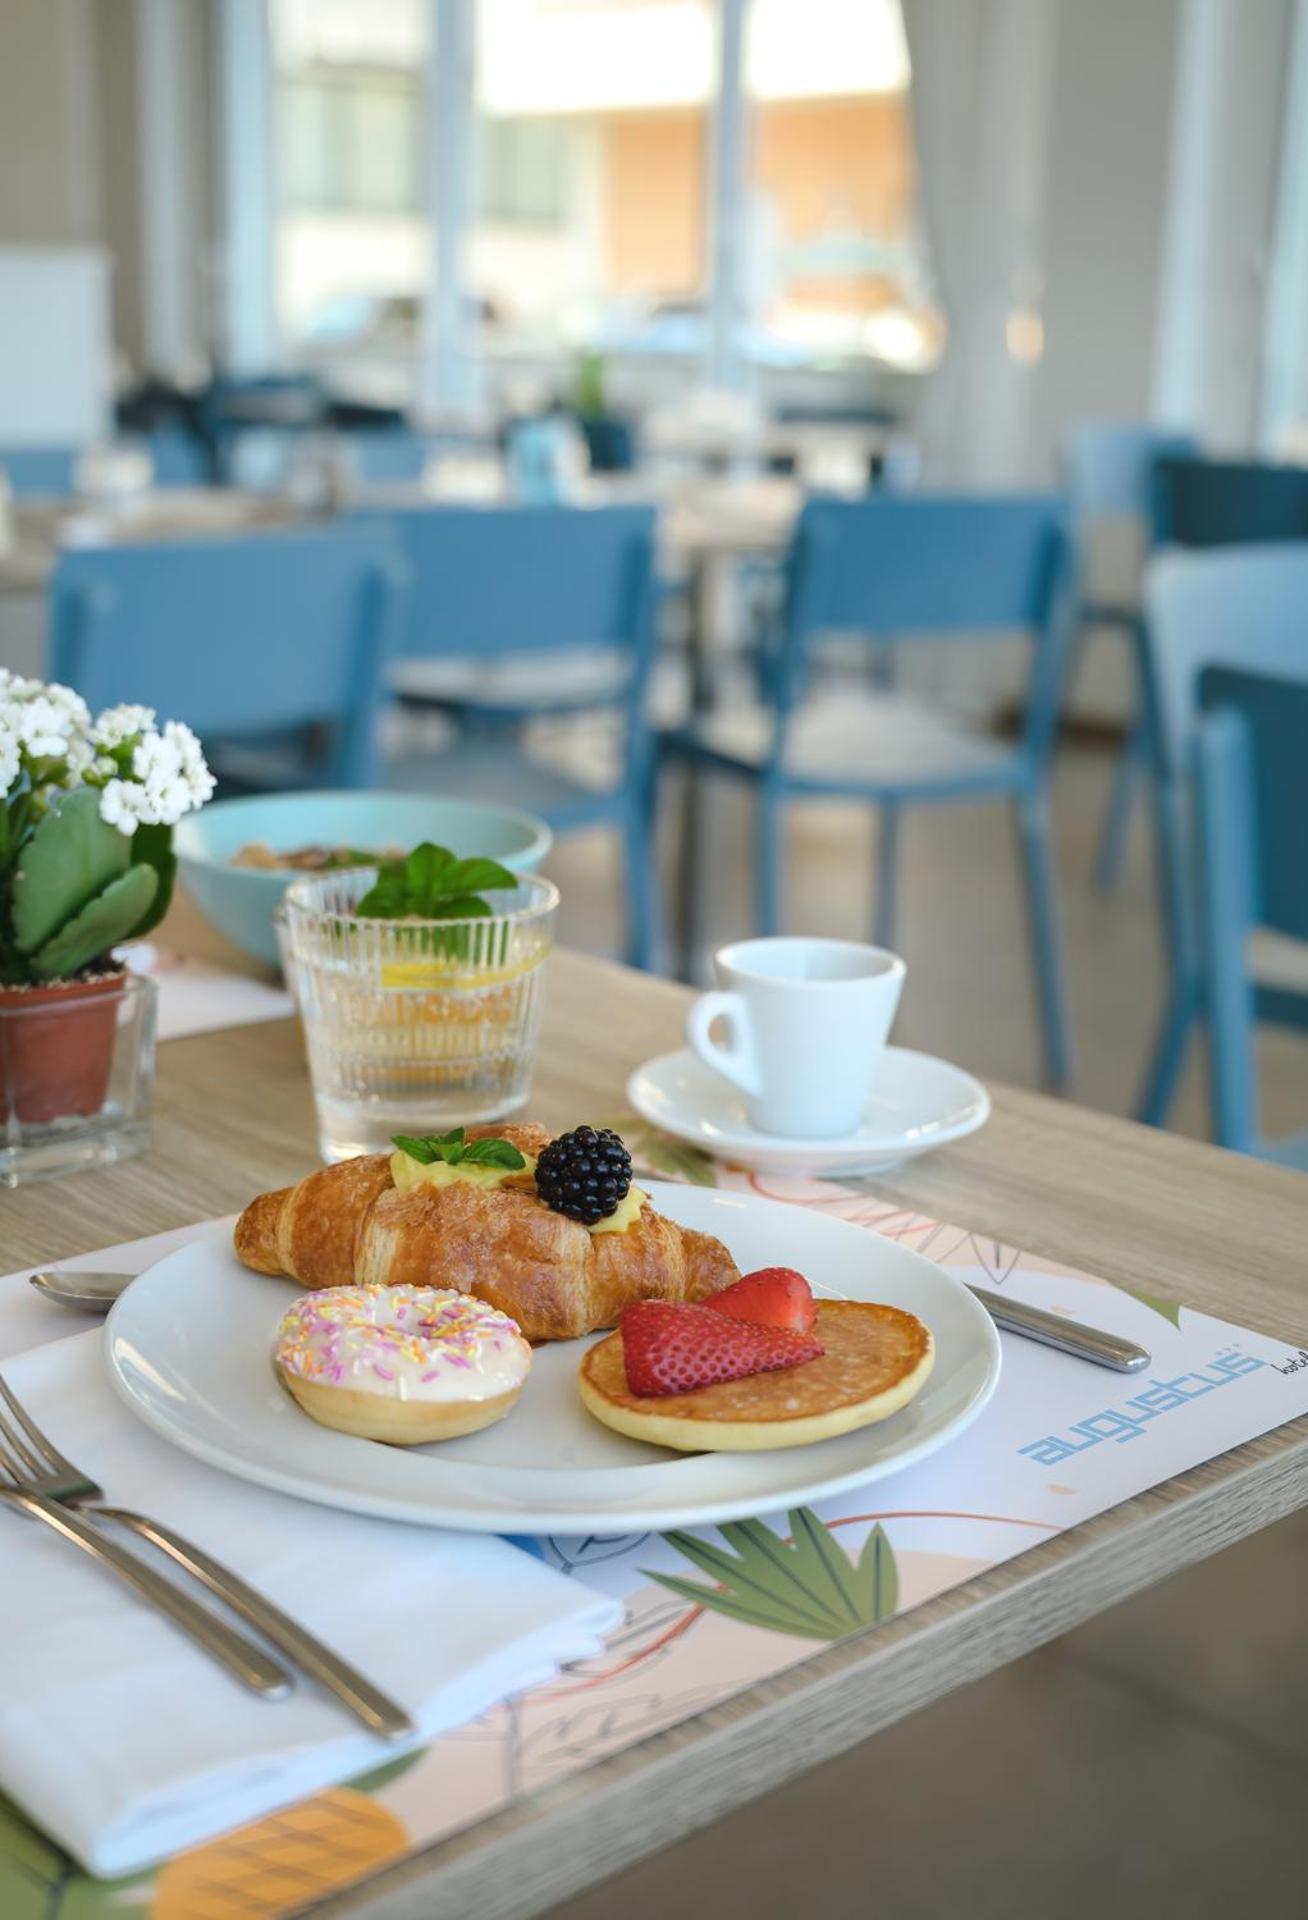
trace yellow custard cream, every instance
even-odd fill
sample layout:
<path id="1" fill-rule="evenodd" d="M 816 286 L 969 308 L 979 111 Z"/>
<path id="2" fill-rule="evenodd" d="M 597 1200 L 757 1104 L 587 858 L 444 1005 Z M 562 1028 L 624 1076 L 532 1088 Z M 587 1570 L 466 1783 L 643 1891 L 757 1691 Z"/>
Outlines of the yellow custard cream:
<path id="1" fill-rule="evenodd" d="M 633 1184 L 614 1212 L 589 1228 L 592 1234 L 612 1233 L 626 1231 L 639 1217 L 643 1206 L 648 1197 L 645 1192 Z"/>
<path id="2" fill-rule="evenodd" d="M 534 1174 L 536 1161 L 533 1155 L 524 1155 L 525 1166 L 515 1172 L 494 1166 L 463 1162 L 453 1165 L 439 1160 L 426 1164 L 417 1161 L 398 1148 L 389 1161 L 394 1186 L 401 1191 L 425 1185 L 443 1187 L 463 1183 L 494 1190 L 511 1179 L 521 1185 L 525 1176 Z M 594 1234 L 623 1232 L 636 1222 L 648 1195 L 633 1184 L 613 1213 L 590 1228 Z"/>

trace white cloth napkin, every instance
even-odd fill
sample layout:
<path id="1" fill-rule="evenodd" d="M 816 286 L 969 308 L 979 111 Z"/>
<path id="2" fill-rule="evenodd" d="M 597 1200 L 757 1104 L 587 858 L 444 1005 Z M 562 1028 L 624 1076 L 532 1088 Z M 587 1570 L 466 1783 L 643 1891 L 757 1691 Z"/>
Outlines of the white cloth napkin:
<path id="1" fill-rule="evenodd" d="M 370 1736 L 332 1697 L 302 1679 L 289 1699 L 270 1703 L 249 1694 L 125 1587 L 52 1531 L 0 1503 L 0 1787 L 95 1876 L 119 1876 L 384 1763 L 399 1750 Z M 237 1570 L 408 1708 L 426 1739 L 549 1677 L 561 1663 L 592 1654 L 621 1617 L 621 1607 L 503 1541 L 351 1516 L 269 1492 L 211 1470 L 154 1436 L 120 1404 L 107 1381 L 99 1329 L 60 1340 L 4 1362 L 5 1380 L 61 1450 L 102 1484 L 113 1501 L 171 1524 Z M 120 1530 L 121 1541 L 149 1558 L 152 1550 Z"/>

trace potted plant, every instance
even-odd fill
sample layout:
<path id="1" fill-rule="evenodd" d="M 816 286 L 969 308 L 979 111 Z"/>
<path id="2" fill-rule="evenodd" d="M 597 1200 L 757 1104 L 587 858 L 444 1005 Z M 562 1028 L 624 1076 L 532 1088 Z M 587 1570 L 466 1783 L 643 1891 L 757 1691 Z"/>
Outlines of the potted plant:
<path id="1" fill-rule="evenodd" d="M 66 687 L 24 679 L 0 668 L 0 1124 L 37 1125 L 96 1114 L 104 1100 L 113 1052 L 118 1001 L 125 991 L 126 971 L 112 956 L 118 944 L 149 932 L 166 912 L 173 883 L 172 827 L 210 796 L 214 783 L 194 733 L 176 721 L 157 728 L 153 710 L 137 706 L 114 706 L 93 719 L 82 698 Z"/>

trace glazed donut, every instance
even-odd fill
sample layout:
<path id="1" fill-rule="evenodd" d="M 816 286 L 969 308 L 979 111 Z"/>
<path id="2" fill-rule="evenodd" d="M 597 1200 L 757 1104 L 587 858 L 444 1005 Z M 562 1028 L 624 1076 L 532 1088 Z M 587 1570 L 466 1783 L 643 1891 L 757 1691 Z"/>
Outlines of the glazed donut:
<path id="1" fill-rule="evenodd" d="M 531 1365 L 531 1350 L 512 1318 L 474 1297 L 447 1290 L 397 1286 L 351 1286 L 317 1290 L 294 1301 L 280 1320 L 272 1358 L 280 1380 L 305 1413 L 323 1425 L 356 1436 L 405 1446 L 468 1434 L 503 1418 L 517 1401 Z"/>

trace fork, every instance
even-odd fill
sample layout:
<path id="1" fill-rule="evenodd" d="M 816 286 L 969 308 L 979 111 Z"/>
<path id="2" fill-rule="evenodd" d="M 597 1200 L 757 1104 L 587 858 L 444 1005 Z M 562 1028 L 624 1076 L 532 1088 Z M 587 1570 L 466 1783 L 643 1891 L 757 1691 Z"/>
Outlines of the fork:
<path id="1" fill-rule="evenodd" d="M 213 1652 L 215 1635 L 258 1658 L 276 1678 L 276 1691 L 284 1693 L 289 1679 L 284 1669 L 87 1523 L 77 1509 L 130 1529 L 167 1555 L 337 1698 L 372 1731 L 389 1740 L 407 1739 L 419 1731 L 406 1711 L 267 1598 L 203 1550 L 168 1527 L 145 1516 L 107 1504 L 101 1487 L 58 1452 L 0 1375 L 0 1398 L 12 1419 L 0 1407 L 0 1471 L 8 1471 L 15 1487 L 0 1486 L 0 1497 L 12 1498 L 107 1560 L 143 1591 L 138 1572 L 150 1583 L 149 1596 L 177 1618 L 179 1602 L 189 1631 L 197 1631 L 194 1616 L 206 1624 L 206 1643 Z"/>

